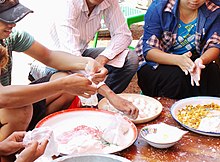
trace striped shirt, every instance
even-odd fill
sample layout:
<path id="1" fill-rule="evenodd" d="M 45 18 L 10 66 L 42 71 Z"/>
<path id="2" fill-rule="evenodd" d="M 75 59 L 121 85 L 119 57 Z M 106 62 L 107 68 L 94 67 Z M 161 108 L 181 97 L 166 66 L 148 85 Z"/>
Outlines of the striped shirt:
<path id="1" fill-rule="evenodd" d="M 100 29 L 102 24 L 101 21 L 103 20 L 106 26 L 110 32 L 111 38 L 110 44 L 106 48 L 101 54 L 105 56 L 111 60 L 108 64 L 112 65 L 116 67 L 122 67 L 128 52 L 127 48 L 130 44 L 132 40 L 131 32 L 128 27 L 124 17 L 117 0 L 104 0 L 102 3 L 95 7 L 90 16 L 86 0 L 55 0 L 53 5 L 54 9 L 53 16 L 55 18 L 51 24 L 50 33 L 51 41 L 49 47 L 55 50 L 62 50 L 68 52 L 77 56 L 81 56 L 82 54 L 88 47 L 89 42 L 94 38 L 96 32 Z M 59 15 L 54 15 L 56 13 Z"/>
<path id="2" fill-rule="evenodd" d="M 9 59 L 8 64 L 7 64 L 5 69 L 2 69 L 0 77 L 0 81 L 2 85 L 6 86 L 11 84 L 11 80 L 12 66 L 12 51 L 21 52 L 22 52 L 28 49 L 32 44 L 34 40 L 34 38 L 27 33 L 25 32 L 21 32 L 14 30 L 13 31 L 8 38 L 5 39 L 0 41 L 0 43 L 8 49 L 9 55 Z"/>

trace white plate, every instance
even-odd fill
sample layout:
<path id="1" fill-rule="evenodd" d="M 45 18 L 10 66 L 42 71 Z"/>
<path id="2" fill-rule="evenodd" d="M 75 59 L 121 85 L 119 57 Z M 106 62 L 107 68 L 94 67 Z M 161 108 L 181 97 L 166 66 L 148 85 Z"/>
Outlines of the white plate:
<path id="1" fill-rule="evenodd" d="M 106 128 L 112 123 L 115 121 L 115 113 L 110 112 L 108 111 L 90 108 L 77 108 L 75 109 L 70 109 L 58 112 L 50 115 L 46 117 L 39 122 L 36 127 L 41 127 L 45 126 L 47 127 L 51 127 L 54 132 L 55 139 L 62 133 L 71 130 L 76 127 L 81 125 L 85 125 L 94 128 L 100 128 L 100 130 L 102 130 Z M 124 138 L 125 144 L 122 146 L 118 146 L 114 145 L 106 146 L 102 151 L 97 153 L 112 153 L 120 151 L 132 145 L 137 138 L 137 129 L 135 125 L 130 121 L 126 118 L 124 118 L 127 123 L 128 127 L 128 131 L 125 135 Z M 64 154 L 68 154 L 68 153 L 60 151 L 60 153 Z M 85 153 L 89 153 L 91 152 L 87 152 Z"/>
<path id="2" fill-rule="evenodd" d="M 153 114 L 147 117 L 143 118 L 138 117 L 136 120 L 132 120 L 132 119 L 130 120 L 136 124 L 145 123 L 150 121 L 158 117 L 161 113 L 163 108 L 161 103 L 157 100 L 151 97 L 139 94 L 125 93 L 120 93 L 122 94 L 117 94 L 120 96 L 126 99 L 131 98 L 135 99 L 138 98 L 143 99 L 147 102 L 151 102 L 150 103 L 155 105 L 157 107 L 157 111 Z M 98 108 L 101 109 L 106 109 L 106 105 L 110 104 L 109 103 L 107 99 L 105 98 L 103 98 L 98 104 Z M 107 110 L 112 111 L 111 109 L 107 109 Z"/>
<path id="3" fill-rule="evenodd" d="M 199 134 L 213 136 L 220 136 L 220 133 L 211 132 L 207 132 L 195 129 L 188 126 L 179 121 L 177 117 L 178 111 L 185 107 L 187 105 L 196 105 L 201 104 L 199 105 L 211 104 L 212 102 L 216 104 L 220 105 L 220 98 L 214 97 L 204 96 L 200 96 L 202 97 L 192 97 L 180 100 L 174 103 L 171 108 L 171 114 L 174 119 L 180 124 L 187 129 Z"/>

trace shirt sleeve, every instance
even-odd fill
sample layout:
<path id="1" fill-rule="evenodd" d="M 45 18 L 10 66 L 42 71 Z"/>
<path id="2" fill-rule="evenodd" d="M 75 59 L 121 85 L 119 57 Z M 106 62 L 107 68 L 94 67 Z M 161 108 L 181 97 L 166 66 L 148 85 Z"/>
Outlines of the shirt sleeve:
<path id="1" fill-rule="evenodd" d="M 131 31 L 129 29 L 127 24 L 125 20 L 125 18 L 117 1 L 113 0 L 115 1 L 112 1 L 112 5 L 104 11 L 104 20 L 106 25 L 110 32 L 111 38 L 110 44 L 107 47 L 101 54 L 102 55 L 106 56 L 107 58 L 111 60 L 115 58 L 117 55 L 125 53 L 127 53 L 123 51 L 126 50 L 131 43 L 132 39 Z"/>
<path id="2" fill-rule="evenodd" d="M 143 44 L 142 42 L 143 48 L 143 54 L 145 58 L 147 54 L 147 52 L 153 48 L 159 48 L 160 41 L 158 40 L 161 38 L 163 31 L 161 26 L 160 19 L 161 19 L 160 17 L 156 5 L 157 7 L 157 3 L 153 1 L 147 11 L 145 15 L 144 31 L 143 38 Z"/>
<path id="3" fill-rule="evenodd" d="M 213 22 L 211 28 L 210 28 L 208 33 L 207 31 L 207 38 L 209 39 L 205 40 L 206 42 L 203 48 L 203 52 L 212 47 L 216 47 L 216 48 L 220 49 L 220 27 L 219 29 L 220 23 L 220 16 L 217 16 L 216 20 Z"/>
<path id="4" fill-rule="evenodd" d="M 12 50 L 17 52 L 21 52 L 25 51 L 33 44 L 34 40 L 33 36 L 32 36 L 28 33 L 24 31 L 22 31 L 14 30 L 11 35 L 13 36 L 11 36 L 12 46 Z"/>

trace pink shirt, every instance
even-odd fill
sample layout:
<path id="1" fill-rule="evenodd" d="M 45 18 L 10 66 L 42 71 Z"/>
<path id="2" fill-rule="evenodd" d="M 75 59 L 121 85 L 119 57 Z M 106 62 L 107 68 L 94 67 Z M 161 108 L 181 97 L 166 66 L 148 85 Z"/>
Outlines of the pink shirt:
<path id="1" fill-rule="evenodd" d="M 109 44 L 106 48 L 101 54 L 105 56 L 110 60 L 108 64 L 112 65 L 116 67 L 123 67 L 125 59 L 128 53 L 128 47 L 132 40 L 131 32 L 128 27 L 124 17 L 117 0 L 105 0 L 99 5 L 95 7 L 90 16 L 88 16 L 89 11 L 85 0 L 61 0 L 56 11 L 58 15 L 54 16 L 55 20 L 51 27 L 50 34 L 53 41 L 53 48 L 66 51 L 78 56 L 80 56 L 88 47 L 89 42 L 93 39 L 95 34 L 101 27 L 101 21 L 104 17 L 105 24 L 109 30 L 111 36 L 111 40 Z M 55 2 L 60 0 L 56 0 Z"/>

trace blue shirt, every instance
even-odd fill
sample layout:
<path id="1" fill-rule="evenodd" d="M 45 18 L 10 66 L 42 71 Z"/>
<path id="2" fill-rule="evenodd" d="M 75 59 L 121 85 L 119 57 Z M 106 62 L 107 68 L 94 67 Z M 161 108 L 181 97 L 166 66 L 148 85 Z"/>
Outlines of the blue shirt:
<path id="1" fill-rule="evenodd" d="M 143 37 L 138 44 L 136 51 L 139 55 L 143 54 L 143 58 L 146 58 L 147 52 L 153 48 L 156 48 L 168 53 L 170 53 L 170 51 L 176 41 L 177 37 L 178 25 L 180 23 L 179 14 L 178 8 L 179 0 L 154 0 L 149 7 L 145 15 L 144 33 Z M 212 47 L 220 48 L 220 0 L 206 0 L 206 2 L 199 8 L 198 13 L 198 18 L 196 31 L 195 38 L 195 47 L 197 54 L 201 55 L 208 49 Z M 155 68 L 159 65 L 156 63 L 151 61 L 145 60 L 146 62 L 143 64 L 148 64 Z"/>
<path id="2" fill-rule="evenodd" d="M 187 24 L 186 24 L 180 20 L 180 22 L 178 26 L 177 38 L 175 42 L 172 47 L 171 46 L 170 52 L 176 54 L 182 54 L 188 52 L 186 51 L 191 51 L 195 50 L 195 36 L 196 30 L 197 18 L 191 22 Z"/>

